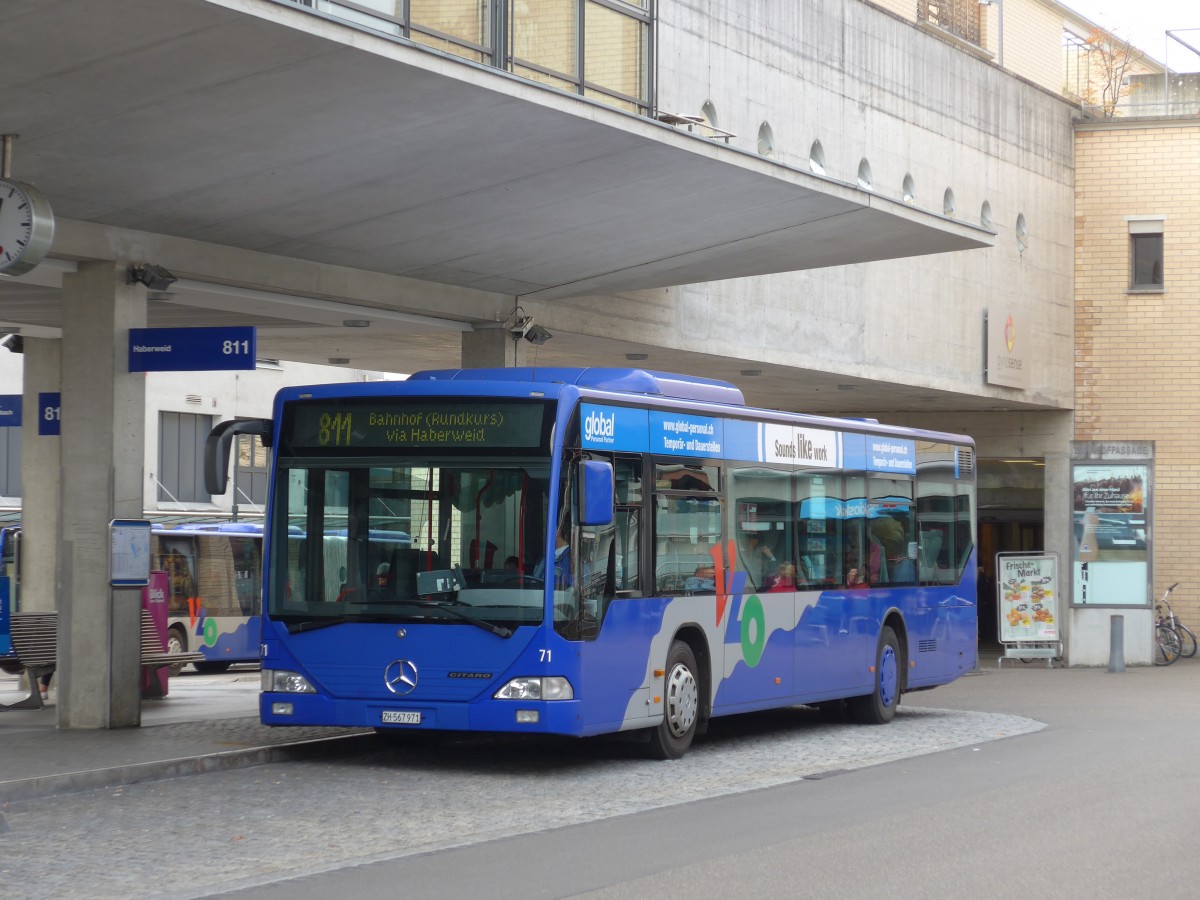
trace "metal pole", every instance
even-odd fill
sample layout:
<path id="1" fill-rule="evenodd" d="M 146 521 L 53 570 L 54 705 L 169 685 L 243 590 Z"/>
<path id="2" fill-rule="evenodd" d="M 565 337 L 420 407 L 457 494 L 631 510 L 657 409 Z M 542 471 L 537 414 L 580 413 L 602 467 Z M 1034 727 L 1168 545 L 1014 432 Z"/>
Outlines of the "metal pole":
<path id="1" fill-rule="evenodd" d="M 998 32 L 998 66 L 1004 68 L 1004 13 L 1003 0 L 999 0 L 998 7 L 998 21 L 999 25 Z"/>
<path id="2" fill-rule="evenodd" d="M 20 136 L 17 134 L 5 134 L 0 137 L 3 146 L 0 146 L 0 177 L 7 179 L 11 177 L 11 164 L 14 140 Z"/>
<path id="3" fill-rule="evenodd" d="M 1114 673 L 1123 673 L 1125 669 L 1124 648 L 1124 620 L 1123 615 L 1112 615 L 1110 619 L 1110 658 L 1107 672 Z"/>
<path id="4" fill-rule="evenodd" d="M 240 458 L 240 447 L 241 435 L 235 435 L 234 440 L 234 454 L 232 480 L 232 522 L 238 522 L 238 465 Z M 250 452 L 253 453 L 253 444 Z"/>

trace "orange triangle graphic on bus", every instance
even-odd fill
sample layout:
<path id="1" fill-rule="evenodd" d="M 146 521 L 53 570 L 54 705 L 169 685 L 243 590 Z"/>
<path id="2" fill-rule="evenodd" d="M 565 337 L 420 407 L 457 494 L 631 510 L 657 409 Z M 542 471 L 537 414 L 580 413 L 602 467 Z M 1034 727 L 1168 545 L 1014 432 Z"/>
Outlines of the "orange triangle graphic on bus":
<path id="1" fill-rule="evenodd" d="M 723 547 L 719 543 L 709 549 L 714 562 L 714 575 L 716 595 L 716 625 L 719 626 L 722 620 L 730 598 L 725 581 L 726 575 Z M 734 555 L 734 543 L 731 539 L 728 543 L 727 559 L 733 560 Z"/>

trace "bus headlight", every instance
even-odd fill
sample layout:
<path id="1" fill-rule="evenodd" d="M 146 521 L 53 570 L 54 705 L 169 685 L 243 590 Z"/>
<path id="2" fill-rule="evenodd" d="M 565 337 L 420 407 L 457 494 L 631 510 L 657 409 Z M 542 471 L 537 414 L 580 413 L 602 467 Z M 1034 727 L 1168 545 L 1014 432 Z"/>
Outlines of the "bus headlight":
<path id="1" fill-rule="evenodd" d="M 493 699 L 512 700 L 542 700 L 549 701 L 573 699 L 573 689 L 566 677 L 556 676 L 546 677 L 520 677 L 512 679 L 496 692 Z"/>
<path id="2" fill-rule="evenodd" d="M 261 673 L 261 688 L 262 692 L 279 693 L 316 693 L 315 688 L 306 678 L 298 673 L 288 671 L 263 669 Z"/>

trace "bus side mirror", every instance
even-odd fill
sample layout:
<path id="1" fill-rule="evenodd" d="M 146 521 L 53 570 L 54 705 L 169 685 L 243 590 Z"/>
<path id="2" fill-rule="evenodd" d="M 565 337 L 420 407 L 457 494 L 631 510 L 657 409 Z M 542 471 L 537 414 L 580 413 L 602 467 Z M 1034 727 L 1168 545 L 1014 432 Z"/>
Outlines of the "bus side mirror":
<path id="1" fill-rule="evenodd" d="M 271 419 L 243 419 L 225 421 L 214 427 L 206 439 L 204 454 L 204 474 L 206 491 L 212 495 L 221 495 L 225 493 L 228 480 L 230 450 L 234 436 L 241 434 L 257 435 L 265 448 L 272 445 L 273 424 Z"/>
<path id="2" fill-rule="evenodd" d="M 614 477 L 612 464 L 606 462 L 591 460 L 584 460 L 579 468 L 578 489 L 580 524 L 584 526 L 604 526 L 612 523 L 614 514 Z"/>

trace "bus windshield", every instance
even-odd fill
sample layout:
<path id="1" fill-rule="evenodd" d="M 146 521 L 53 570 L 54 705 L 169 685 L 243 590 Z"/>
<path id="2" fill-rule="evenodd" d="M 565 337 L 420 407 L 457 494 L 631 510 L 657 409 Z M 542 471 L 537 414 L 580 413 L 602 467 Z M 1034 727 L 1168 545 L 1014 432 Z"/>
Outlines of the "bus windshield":
<path id="1" fill-rule="evenodd" d="M 268 614 L 294 632 L 354 621 L 426 622 L 510 629 L 542 622 L 544 601 L 542 558 L 548 519 L 549 460 L 471 458 L 454 460 L 418 458 L 372 458 L 281 460 L 275 508 L 289 510 L 286 533 L 277 533 L 273 551 Z"/>

